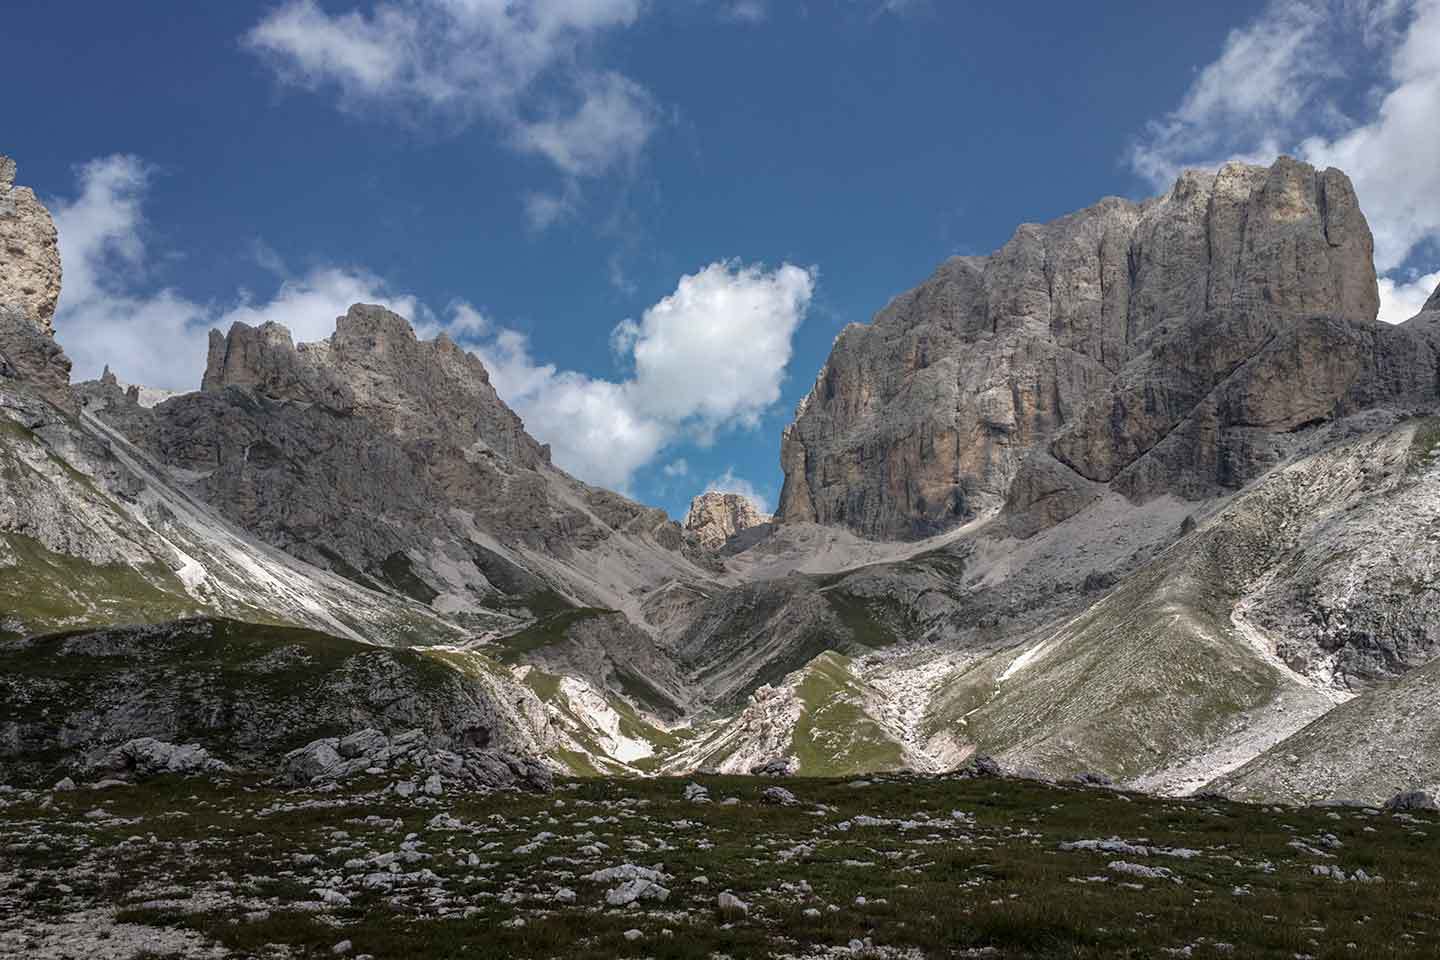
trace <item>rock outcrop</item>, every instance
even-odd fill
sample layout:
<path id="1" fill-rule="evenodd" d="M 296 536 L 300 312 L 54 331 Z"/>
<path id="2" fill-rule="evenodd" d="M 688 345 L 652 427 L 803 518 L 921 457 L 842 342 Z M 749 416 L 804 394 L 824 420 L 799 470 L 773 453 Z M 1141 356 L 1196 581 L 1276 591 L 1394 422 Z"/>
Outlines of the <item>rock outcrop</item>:
<path id="1" fill-rule="evenodd" d="M 1229 163 L 1217 173 L 1186 172 L 1166 195 L 1140 204 L 1113 198 L 1044 226 L 1023 225 L 1003 248 L 989 257 L 953 257 L 919 288 L 897 298 L 868 325 L 847 326 L 783 440 L 780 521 L 842 525 L 871 538 L 913 538 L 936 532 L 1008 503 L 1026 533 L 1072 514 L 1096 497 L 1095 484 L 1111 484 L 1136 499 L 1166 491 L 1194 498 L 1236 488 L 1279 461 L 1289 432 L 1380 403 L 1434 400 L 1436 359 L 1434 337 L 1374 324 L 1378 302 L 1371 235 L 1346 175 L 1282 158 L 1268 168 Z"/>
<path id="2" fill-rule="evenodd" d="M 397 781 L 391 788 L 399 797 L 412 796 L 422 792 L 434 797 L 443 794 L 447 787 L 471 791 L 488 791 L 518 789 L 548 794 L 553 788 L 553 774 L 541 761 L 487 748 L 453 744 L 448 738 L 438 740 L 417 728 L 389 737 L 375 728 L 366 728 L 342 737 L 323 738 L 285 754 L 279 772 L 286 781 L 297 786 L 331 783 L 366 773 L 385 772 L 388 776 L 408 775 L 410 779 Z"/>
<path id="3" fill-rule="evenodd" d="M 53 333 L 52 323 L 60 292 L 61 266 L 56 228 L 49 213 L 29 188 L 15 186 L 16 164 L 10 157 L 0 156 L 0 288 L 6 301 L 18 307 L 31 322 L 46 334 Z"/>
<path id="4" fill-rule="evenodd" d="M 553 734 L 543 705 L 502 671 L 457 670 L 443 660 L 420 652 L 383 648 L 303 630 L 212 619 L 194 620 L 57 635 L 0 645 L 0 776 L 52 767 L 58 754 L 70 755 L 83 770 L 95 766 L 153 772 L 205 761 L 194 750 L 202 749 L 247 769 L 280 769 L 290 748 L 342 732 L 368 728 L 396 733 L 419 728 L 433 749 L 491 749 L 535 757 L 549 747 Z M 175 742 L 199 747 L 173 748 Z"/>
<path id="5" fill-rule="evenodd" d="M 709 549 L 718 550 L 740 533 L 769 522 L 771 517 L 761 512 L 750 498 L 740 494 L 710 491 L 693 498 L 683 526 L 701 545 Z"/>
<path id="6" fill-rule="evenodd" d="M 113 750 L 97 765 L 95 772 L 110 775 L 130 776 L 144 778 L 168 774 L 187 775 L 221 773 L 229 770 L 228 765 L 214 757 L 203 747 L 198 744 L 175 745 L 149 736 L 128 741 Z"/>
<path id="7" fill-rule="evenodd" d="M 60 291 L 61 269 L 56 229 L 50 215 L 29 188 L 14 186 L 15 162 L 0 155 L 0 379 L 22 379 L 47 400 L 74 414 L 77 403 L 69 387 L 71 363 L 53 338 L 53 319 Z"/>

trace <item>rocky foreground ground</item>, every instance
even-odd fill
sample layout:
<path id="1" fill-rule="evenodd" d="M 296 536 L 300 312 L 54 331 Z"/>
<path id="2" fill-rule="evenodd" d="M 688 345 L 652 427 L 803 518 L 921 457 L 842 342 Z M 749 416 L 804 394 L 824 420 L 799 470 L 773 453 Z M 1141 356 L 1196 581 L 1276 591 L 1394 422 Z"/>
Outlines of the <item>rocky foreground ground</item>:
<path id="1" fill-rule="evenodd" d="M 561 780 L 551 792 L 408 788 L 379 771 L 344 782 L 298 788 L 239 774 L 73 785 L 47 790 L 0 787 L 0 957 L 638 957 L 672 958 L 811 957 L 1433 957 L 1440 948 L 1440 910 L 1434 887 L 1440 819 L 1423 798 L 1391 809 L 1339 805 L 1303 808 L 1147 797 L 1097 786 L 1052 784 L 987 777 L 890 776 L 851 780 L 718 777 L 640 780 Z"/>

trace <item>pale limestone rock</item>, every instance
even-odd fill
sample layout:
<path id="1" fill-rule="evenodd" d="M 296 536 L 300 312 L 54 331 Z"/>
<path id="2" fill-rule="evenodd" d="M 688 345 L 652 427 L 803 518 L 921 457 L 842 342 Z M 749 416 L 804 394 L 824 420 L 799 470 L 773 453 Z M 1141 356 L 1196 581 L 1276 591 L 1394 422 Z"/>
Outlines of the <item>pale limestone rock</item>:
<path id="1" fill-rule="evenodd" d="M 15 163 L 0 155 L 0 379 L 21 379 L 47 400 L 73 415 L 78 406 L 69 386 L 71 363 L 53 338 L 53 318 L 60 290 L 61 272 L 56 229 L 50 215 L 29 188 L 14 186 Z"/>
<path id="2" fill-rule="evenodd" d="M 761 513 L 750 498 L 738 494 L 709 491 L 693 498 L 683 526 L 686 532 L 692 534 L 702 546 L 714 550 L 722 547 L 739 533 L 771 521 L 771 516 Z"/>
<path id="3" fill-rule="evenodd" d="M 45 334 L 53 333 L 52 321 L 60 293 L 61 267 L 56 228 L 48 212 L 28 187 L 15 187 L 16 165 L 12 159 L 0 155 L 0 302 L 19 306 L 30 321 Z"/>
<path id="4" fill-rule="evenodd" d="M 1140 204 L 1113 198 L 1045 225 L 1023 224 L 1005 246 L 989 257 L 953 257 L 920 287 L 895 299 L 868 325 L 847 326 L 783 439 L 780 521 L 842 525 L 871 538 L 927 536 L 1008 504 L 1027 534 L 1071 515 L 1099 495 L 1090 485 L 1114 482 L 1132 498 L 1168 492 L 1197 497 L 1235 488 L 1275 462 L 1264 435 L 1289 430 L 1347 409 L 1433 392 L 1433 350 L 1417 335 L 1372 334 L 1378 303 L 1371 234 L 1345 175 L 1283 158 L 1268 168 L 1229 163 L 1216 173 L 1186 172 L 1165 195 Z"/>

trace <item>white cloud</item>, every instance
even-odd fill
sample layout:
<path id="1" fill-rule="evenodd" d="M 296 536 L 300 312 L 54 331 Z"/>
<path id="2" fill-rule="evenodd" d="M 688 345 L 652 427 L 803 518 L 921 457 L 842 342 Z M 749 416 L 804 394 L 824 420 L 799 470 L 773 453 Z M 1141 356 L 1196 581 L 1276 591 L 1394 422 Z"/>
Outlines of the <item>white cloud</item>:
<path id="1" fill-rule="evenodd" d="M 676 478 L 677 477 L 686 477 L 689 473 L 689 465 L 687 460 L 682 457 L 675 460 L 663 467 L 663 472 L 666 477 Z"/>
<path id="2" fill-rule="evenodd" d="M 560 169 L 571 176 L 596 175 L 634 162 L 653 131 L 658 111 L 649 94 L 639 84 L 612 72 L 586 78 L 582 101 L 574 111 L 560 111 L 545 119 L 522 124 L 514 133 L 516 143 L 522 150 L 546 157 Z"/>
<path id="3" fill-rule="evenodd" d="M 449 320 L 445 327 L 450 335 L 458 341 L 477 338 L 487 335 L 493 328 L 492 321 L 472 305 L 464 301 L 455 301 L 450 305 Z"/>
<path id="4" fill-rule="evenodd" d="M 1201 70 L 1176 110 L 1151 124 L 1129 154 L 1132 168 L 1158 186 L 1166 186 L 1183 166 L 1214 166 L 1227 158 L 1267 162 L 1280 152 L 1292 152 L 1315 164 L 1338 166 L 1351 176 L 1376 238 L 1376 265 L 1382 272 L 1396 269 L 1440 235 L 1440 57 L 1440 0 L 1273 0 L 1254 21 L 1230 33 L 1218 58 Z M 1352 100 L 1361 103 L 1354 118 L 1344 108 Z M 1374 89 L 1355 89 L 1372 76 Z"/>
<path id="5" fill-rule="evenodd" d="M 721 13 L 722 18 L 740 23 L 756 24 L 764 22 L 768 17 L 768 9 L 764 0 L 737 0 L 723 7 Z"/>
<path id="6" fill-rule="evenodd" d="M 564 190 L 553 192 L 533 192 L 526 195 L 524 199 L 525 214 L 528 226 L 533 233 L 541 233 L 560 221 L 568 219 L 577 212 L 579 197 L 578 187 L 572 181 L 568 181 Z"/>
<path id="7" fill-rule="evenodd" d="M 57 338 L 74 362 L 74 379 L 95 378 L 108 363 L 123 380 L 168 389 L 196 389 L 205 364 L 209 329 L 241 321 L 256 325 L 272 320 L 286 324 L 299 341 L 321 339 L 333 332 L 335 318 L 356 302 L 380 303 L 408 316 L 428 320 L 429 312 L 412 296 L 392 294 L 381 280 L 362 270 L 328 267 L 317 268 L 303 277 L 285 280 L 271 300 L 258 302 L 242 292 L 227 306 L 197 302 L 172 289 L 148 287 L 142 204 L 151 175 L 149 168 L 135 156 L 116 155 L 92 161 L 79 169 L 80 190 L 77 198 L 50 202 L 57 227 L 64 274 L 61 299 L 56 319 Z"/>
<path id="8" fill-rule="evenodd" d="M 808 308 L 817 273 L 786 263 L 774 271 L 732 261 L 713 263 L 698 272 L 682 277 L 675 292 L 644 312 L 631 348 L 635 369 L 633 395 L 637 408 L 654 417 L 692 420 L 703 433 L 731 421 L 754 426 L 761 414 L 779 399 L 784 370 L 791 356 L 791 340 Z"/>
<path id="9" fill-rule="evenodd" d="M 665 447 L 683 438 L 709 443 L 719 430 L 755 425 L 778 400 L 793 337 L 809 306 L 816 272 L 786 264 L 772 270 L 735 261 L 717 262 L 681 279 L 674 292 L 644 312 L 640 320 L 620 323 L 612 340 L 631 377 L 614 382 L 536 362 L 524 333 L 498 326 L 470 303 L 455 300 L 441 317 L 413 295 L 395 292 L 384 280 L 362 269 L 328 266 L 285 279 L 272 297 L 263 301 L 243 292 L 226 304 L 197 302 L 174 290 L 148 285 L 142 204 L 151 173 L 142 160 L 118 154 L 81 167 L 79 196 L 51 202 L 59 233 L 65 281 L 56 320 L 57 336 L 75 363 L 76 379 L 95 378 L 108 363 L 124 381 L 171 389 L 195 389 L 204 368 L 210 328 L 275 321 L 288 327 L 298 342 L 321 340 L 333 332 L 335 319 L 356 302 L 379 303 L 411 319 L 419 336 L 432 337 L 443 330 L 481 356 L 500 395 L 520 413 L 533 435 L 552 444 L 555 461 L 588 481 L 624 490 L 638 469 L 654 461 Z M 272 256 L 271 265 L 284 277 L 284 264 Z"/>
<path id="10" fill-rule="evenodd" d="M 592 66 L 594 46 L 605 33 L 635 24 L 645 5 L 643 0 L 390 0 L 341 13 L 329 13 L 313 0 L 290 0 L 268 14 L 244 36 L 243 44 L 262 58 L 282 80 L 313 89 L 336 89 L 343 108 L 357 110 L 389 105 L 412 116 L 415 106 L 462 123 L 481 118 L 495 125 L 516 149 L 545 157 L 568 176 L 600 176 L 634 161 L 655 130 L 659 112 L 650 94 L 633 80 Z M 532 198 L 527 207 L 531 222 L 554 222 L 562 207 Z"/>
<path id="11" fill-rule="evenodd" d="M 501 328 L 486 341 L 471 344 L 490 372 L 498 393 L 521 415 L 532 434 L 551 445 L 555 462 L 586 480 L 626 490 L 637 470 L 653 461 L 665 447 L 683 438 L 708 445 L 720 430 L 753 426 L 778 401 L 794 335 L 808 308 L 817 275 L 788 263 L 773 270 L 722 260 L 680 279 L 676 291 L 645 311 L 640 321 L 622 321 L 611 335 L 612 347 L 633 372 L 628 379 L 613 382 L 539 363 L 531 355 L 528 338 L 520 332 Z"/>
<path id="12" fill-rule="evenodd" d="M 701 492 L 713 492 L 738 494 L 746 498 L 763 514 L 770 514 L 772 510 L 769 499 L 747 480 L 736 475 L 732 465 L 725 473 L 708 483 Z"/>
<path id="13" fill-rule="evenodd" d="M 669 424 L 635 414 L 630 405 L 624 385 L 575 372 L 558 370 L 553 364 L 539 364 L 531 355 L 527 336 L 517 331 L 502 328 L 492 340 L 475 346 L 475 352 L 484 363 L 500 396 L 521 415 L 530 434 L 552 446 L 552 457 L 557 464 L 585 480 L 615 489 L 627 489 L 636 470 L 655 459 L 670 437 Z"/>
<path id="14" fill-rule="evenodd" d="M 1417 246 L 1440 235 L 1440 0 L 1419 0 L 1414 6 L 1414 18 L 1389 59 L 1389 87 L 1371 119 L 1333 138 L 1315 135 L 1302 144 L 1301 154 L 1313 163 L 1337 166 L 1350 173 L 1375 234 L 1377 267 L 1385 271 L 1401 265 Z"/>
<path id="15" fill-rule="evenodd" d="M 1421 311 L 1427 301 L 1440 287 L 1440 270 L 1430 274 L 1419 276 L 1409 281 L 1398 281 L 1390 277 L 1382 277 L 1379 281 L 1380 303 L 1379 320 L 1390 323 L 1401 323 L 1413 317 Z"/>

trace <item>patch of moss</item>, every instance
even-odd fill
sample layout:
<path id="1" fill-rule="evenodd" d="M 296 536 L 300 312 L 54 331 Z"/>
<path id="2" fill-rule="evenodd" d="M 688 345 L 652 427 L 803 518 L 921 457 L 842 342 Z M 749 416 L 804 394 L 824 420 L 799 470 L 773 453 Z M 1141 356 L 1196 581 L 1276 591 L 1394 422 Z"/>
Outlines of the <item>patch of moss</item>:
<path id="1" fill-rule="evenodd" d="M 793 734 L 792 750 L 800 765 L 800 774 L 808 776 L 840 776 L 900 769 L 903 765 L 903 751 L 862 708 L 863 691 L 849 670 L 849 659 L 837 653 L 826 653 L 807 666 L 797 692 L 803 708 Z"/>

